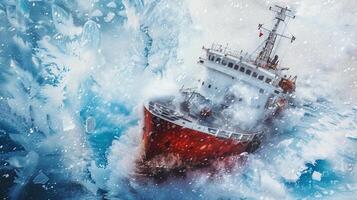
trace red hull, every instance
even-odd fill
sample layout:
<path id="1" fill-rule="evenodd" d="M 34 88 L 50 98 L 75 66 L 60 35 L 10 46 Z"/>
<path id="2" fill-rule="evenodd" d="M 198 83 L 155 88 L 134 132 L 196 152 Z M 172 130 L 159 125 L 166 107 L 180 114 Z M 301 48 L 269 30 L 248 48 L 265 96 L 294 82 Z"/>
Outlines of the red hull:
<path id="1" fill-rule="evenodd" d="M 166 159 L 175 159 L 174 161 L 170 160 L 171 165 L 176 165 L 174 166 L 166 166 L 169 167 L 201 166 L 209 164 L 211 161 L 233 155 L 237 155 L 249 150 L 252 142 L 242 142 L 231 139 L 220 138 L 206 133 L 180 126 L 160 117 L 153 115 L 146 107 L 144 108 L 145 120 L 143 139 L 144 143 L 144 160 L 149 161 L 159 159 L 169 161 Z"/>

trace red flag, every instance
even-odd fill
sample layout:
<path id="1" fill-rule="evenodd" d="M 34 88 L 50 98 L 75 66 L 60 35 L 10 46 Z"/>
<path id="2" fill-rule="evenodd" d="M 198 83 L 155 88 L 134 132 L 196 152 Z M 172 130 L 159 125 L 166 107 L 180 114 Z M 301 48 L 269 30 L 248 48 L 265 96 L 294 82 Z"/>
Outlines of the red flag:
<path id="1" fill-rule="evenodd" d="M 263 32 L 261 30 L 259 33 L 259 37 L 262 37 L 263 36 Z"/>

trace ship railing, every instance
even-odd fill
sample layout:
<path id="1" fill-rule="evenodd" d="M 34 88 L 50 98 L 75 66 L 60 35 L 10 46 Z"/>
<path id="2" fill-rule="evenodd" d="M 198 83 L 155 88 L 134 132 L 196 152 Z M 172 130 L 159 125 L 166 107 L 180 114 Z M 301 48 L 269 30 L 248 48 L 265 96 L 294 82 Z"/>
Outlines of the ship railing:
<path id="1" fill-rule="evenodd" d="M 229 47 L 228 44 L 224 46 L 224 45 L 216 43 L 213 43 L 211 46 L 210 50 L 212 50 L 223 54 L 226 55 L 232 56 L 237 58 L 246 57 L 247 54 L 243 54 L 245 53 L 241 50 L 236 50 Z"/>
<path id="2" fill-rule="evenodd" d="M 218 129 L 214 128 L 208 128 L 208 131 L 209 133 L 218 137 L 226 138 L 230 138 L 236 140 L 244 142 L 248 142 L 253 140 L 254 138 L 262 133 L 261 131 L 253 133 L 240 133 L 223 130 Z"/>
<path id="3" fill-rule="evenodd" d="M 171 119 L 169 120 L 174 120 L 174 121 L 179 119 L 183 116 L 181 115 L 175 111 L 161 104 L 150 102 L 149 103 L 149 109 L 154 112 L 154 113 L 165 117 Z"/>
<path id="4" fill-rule="evenodd" d="M 210 127 L 200 126 L 196 126 L 194 127 L 200 130 L 200 131 L 204 131 L 212 135 L 223 138 L 232 139 L 243 142 L 249 142 L 253 140 L 256 136 L 261 134 L 263 132 L 245 133 L 241 133 L 224 130 L 219 129 Z M 181 119 L 186 121 L 186 123 L 192 123 L 192 121 L 185 119 L 182 115 L 178 115 L 175 111 L 161 104 L 152 102 L 149 102 L 149 109 L 155 113 L 156 114 L 166 118 L 173 121 L 176 121 Z M 207 129 L 206 131 L 204 130 Z"/>

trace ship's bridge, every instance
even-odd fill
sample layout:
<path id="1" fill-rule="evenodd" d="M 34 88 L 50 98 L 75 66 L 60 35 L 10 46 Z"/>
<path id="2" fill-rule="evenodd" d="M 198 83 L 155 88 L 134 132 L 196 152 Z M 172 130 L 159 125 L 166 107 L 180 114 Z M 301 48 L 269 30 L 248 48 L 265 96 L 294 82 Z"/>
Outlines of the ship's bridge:
<path id="1" fill-rule="evenodd" d="M 280 75 L 273 70 L 266 69 L 255 65 L 253 60 L 246 54 L 241 51 L 237 51 L 227 48 L 223 48 L 222 45 L 217 44 L 213 44 L 211 48 L 203 48 L 206 52 L 205 57 L 200 57 L 198 63 L 204 66 L 209 69 L 209 74 L 208 72 L 207 77 L 200 80 L 203 87 L 205 84 L 208 89 L 218 90 L 212 93 L 217 93 L 226 92 L 227 88 L 234 84 L 236 80 L 240 80 L 258 88 L 263 92 L 279 94 L 284 91 L 278 86 L 281 80 Z M 204 82 L 206 79 L 206 83 Z"/>
<path id="2" fill-rule="evenodd" d="M 257 88 L 264 93 L 271 95 L 285 93 L 286 95 L 295 91 L 295 87 L 296 75 L 294 78 L 282 76 L 280 71 L 285 68 L 278 69 L 279 58 L 278 55 L 274 55 L 275 45 L 278 37 L 287 38 L 292 42 L 296 39 L 294 35 L 288 36 L 278 32 L 280 25 L 288 18 L 295 18 L 291 10 L 286 7 L 275 6 L 269 8 L 271 11 L 276 12 L 275 23 L 271 30 L 266 28 L 261 24 L 257 25 L 260 32 L 259 38 L 263 35 L 262 31 L 269 32 L 268 36 L 261 45 L 262 47 L 260 52 L 255 55 L 250 55 L 241 51 L 233 50 L 225 46 L 218 44 L 214 44 L 209 48 L 202 47 L 206 53 L 204 57 L 199 59 L 199 63 L 206 67 L 208 70 L 206 76 L 202 78 L 201 82 L 202 86 L 209 85 L 206 87 L 200 87 L 204 90 L 200 90 L 206 95 L 213 96 L 219 96 L 225 93 L 236 81 L 233 79 L 237 79 Z M 213 86 L 214 90 L 210 90 Z M 257 50 L 261 47 L 259 46 Z"/>

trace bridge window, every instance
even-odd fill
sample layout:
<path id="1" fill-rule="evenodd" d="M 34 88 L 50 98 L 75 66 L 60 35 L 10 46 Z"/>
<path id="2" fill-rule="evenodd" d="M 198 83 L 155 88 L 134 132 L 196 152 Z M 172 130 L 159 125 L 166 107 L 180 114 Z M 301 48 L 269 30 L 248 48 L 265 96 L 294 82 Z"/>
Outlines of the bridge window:
<path id="1" fill-rule="evenodd" d="M 220 63 L 221 62 L 221 58 L 217 58 L 216 61 L 216 63 Z"/>
<path id="2" fill-rule="evenodd" d="M 259 93 L 264 93 L 264 89 L 259 89 Z"/>
<path id="3" fill-rule="evenodd" d="M 244 66 L 243 68 L 242 66 L 239 70 L 242 72 L 246 71 L 245 70 Z"/>
<path id="4" fill-rule="evenodd" d="M 216 58 L 212 55 L 210 58 L 211 61 L 214 61 L 215 59 Z"/>
<path id="5" fill-rule="evenodd" d="M 251 73 L 252 71 L 248 69 L 247 68 L 246 73 L 247 75 L 251 75 Z"/>
<path id="6" fill-rule="evenodd" d="M 229 62 L 228 65 L 228 67 L 232 68 L 233 67 L 233 63 Z"/>
<path id="7" fill-rule="evenodd" d="M 226 64 L 227 66 L 227 61 L 223 59 L 221 63 L 221 64 L 225 66 Z"/>
<path id="8" fill-rule="evenodd" d="M 211 88 L 211 84 L 210 85 L 209 83 L 208 88 Z"/>
<path id="9" fill-rule="evenodd" d="M 279 94 L 280 92 L 276 90 L 275 89 L 274 93 Z"/>
<path id="10" fill-rule="evenodd" d="M 237 65 L 235 65 L 234 68 L 236 70 L 238 70 L 239 66 Z"/>
<path id="11" fill-rule="evenodd" d="M 202 81 L 202 85 L 204 85 L 204 81 Z"/>
<path id="12" fill-rule="evenodd" d="M 263 77 L 265 76 L 262 75 L 258 76 L 259 81 L 260 80 L 263 80 L 265 78 Z"/>
<path id="13" fill-rule="evenodd" d="M 272 79 L 268 78 L 266 78 L 265 82 L 269 84 L 272 82 Z"/>
<path id="14" fill-rule="evenodd" d="M 257 78 L 258 74 L 255 72 L 254 71 L 252 77 Z"/>

